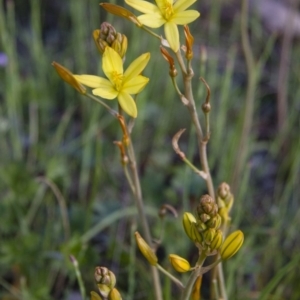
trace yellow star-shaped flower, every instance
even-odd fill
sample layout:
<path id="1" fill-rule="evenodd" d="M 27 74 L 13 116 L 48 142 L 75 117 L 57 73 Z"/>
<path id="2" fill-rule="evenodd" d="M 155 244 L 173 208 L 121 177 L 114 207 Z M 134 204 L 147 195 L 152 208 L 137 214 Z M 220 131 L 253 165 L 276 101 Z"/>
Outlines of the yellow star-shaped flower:
<path id="1" fill-rule="evenodd" d="M 177 52 L 179 48 L 179 34 L 178 30 L 177 25 L 184 25 L 192 22 L 201 15 L 197 10 L 185 10 L 193 4 L 197 0 L 180 0 L 176 1 L 170 0 L 155 0 L 157 6 L 153 4 L 146 1 L 138 0 L 124 0 L 127 4 L 144 14 L 138 17 L 138 19 L 142 24 L 152 28 L 157 28 L 164 25 L 164 29 L 166 38 L 171 48 L 175 52 Z"/>
<path id="2" fill-rule="evenodd" d="M 125 72 L 123 72 L 123 61 L 117 52 L 110 47 L 106 47 L 102 59 L 102 68 L 108 79 L 92 75 L 74 75 L 78 82 L 89 87 L 93 88 L 92 93 L 105 99 L 111 100 L 117 98 L 122 109 L 129 115 L 135 118 L 137 117 L 137 109 L 136 104 L 131 95 L 140 93 L 149 81 L 149 78 L 140 75 L 146 66 L 150 58 L 150 53 L 145 53 L 132 62 Z"/>

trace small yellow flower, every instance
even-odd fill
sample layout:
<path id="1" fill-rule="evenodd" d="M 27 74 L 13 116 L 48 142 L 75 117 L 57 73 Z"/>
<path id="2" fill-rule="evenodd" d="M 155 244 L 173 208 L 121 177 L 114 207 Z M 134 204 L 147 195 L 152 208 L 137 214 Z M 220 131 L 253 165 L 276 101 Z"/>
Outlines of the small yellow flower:
<path id="1" fill-rule="evenodd" d="M 136 104 L 131 95 L 140 93 L 149 81 L 149 78 L 140 75 L 146 66 L 150 58 L 150 53 L 146 53 L 140 56 L 135 60 L 131 64 L 124 73 L 123 68 L 123 63 L 121 57 L 116 51 L 109 47 L 106 47 L 102 59 L 102 68 L 108 79 L 92 75 L 74 75 L 78 82 L 89 87 L 93 88 L 92 93 L 105 99 L 111 100 L 117 98 L 122 109 L 129 115 L 135 118 L 137 117 L 137 109 Z"/>
<path id="2" fill-rule="evenodd" d="M 166 38 L 171 48 L 175 52 L 177 52 L 179 48 L 179 34 L 178 30 L 177 25 L 184 25 L 192 22 L 199 17 L 200 13 L 195 10 L 185 10 L 193 4 L 197 0 L 180 0 L 176 1 L 172 0 L 155 0 L 157 5 L 155 5 L 146 1 L 138 0 L 124 0 L 127 4 L 144 14 L 138 17 L 138 19 L 142 24 L 152 28 L 156 28 L 161 27 L 163 24 Z"/>

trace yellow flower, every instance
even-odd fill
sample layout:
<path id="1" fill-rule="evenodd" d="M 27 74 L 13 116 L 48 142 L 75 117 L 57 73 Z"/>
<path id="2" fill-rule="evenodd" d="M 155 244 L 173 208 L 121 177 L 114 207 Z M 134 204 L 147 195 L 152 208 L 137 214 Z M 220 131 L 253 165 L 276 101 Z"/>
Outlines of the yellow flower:
<path id="1" fill-rule="evenodd" d="M 177 25 L 184 25 L 192 22 L 199 17 L 200 13 L 195 10 L 185 10 L 193 4 L 197 0 L 180 0 L 176 1 L 172 0 L 155 0 L 157 5 L 157 6 L 153 4 L 146 1 L 138 0 L 124 0 L 127 4 L 144 14 L 138 17 L 138 19 L 142 24 L 152 28 L 156 28 L 161 27 L 163 24 L 166 38 L 171 48 L 175 52 L 177 52 L 179 48 L 179 34 L 178 30 Z"/>
<path id="2" fill-rule="evenodd" d="M 89 87 L 93 88 L 92 93 L 105 99 L 111 100 L 117 98 L 122 109 L 129 115 L 135 118 L 137 117 L 137 110 L 136 103 L 130 94 L 137 94 L 141 92 L 150 79 L 141 75 L 140 74 L 146 66 L 150 58 L 150 53 L 145 53 L 132 62 L 130 66 L 123 73 L 123 63 L 121 57 L 116 51 L 109 47 L 106 47 L 102 59 L 102 68 L 108 79 L 92 75 L 74 75 L 78 82 Z"/>

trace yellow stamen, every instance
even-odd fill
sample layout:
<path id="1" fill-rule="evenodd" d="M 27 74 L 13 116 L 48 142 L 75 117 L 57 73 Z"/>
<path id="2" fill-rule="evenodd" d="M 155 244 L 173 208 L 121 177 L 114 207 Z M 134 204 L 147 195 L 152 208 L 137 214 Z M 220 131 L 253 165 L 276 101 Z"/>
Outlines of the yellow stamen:
<path id="1" fill-rule="evenodd" d="M 166 20 L 169 20 L 172 16 L 174 13 L 173 7 L 172 3 L 171 3 L 167 0 L 165 0 L 164 3 L 165 4 L 163 8 L 164 11 L 163 14 Z"/>
<path id="2" fill-rule="evenodd" d="M 117 73 L 118 72 L 113 72 L 113 74 L 112 75 L 114 84 L 117 91 L 121 91 L 120 90 L 122 86 L 123 78 L 123 74 Z"/>

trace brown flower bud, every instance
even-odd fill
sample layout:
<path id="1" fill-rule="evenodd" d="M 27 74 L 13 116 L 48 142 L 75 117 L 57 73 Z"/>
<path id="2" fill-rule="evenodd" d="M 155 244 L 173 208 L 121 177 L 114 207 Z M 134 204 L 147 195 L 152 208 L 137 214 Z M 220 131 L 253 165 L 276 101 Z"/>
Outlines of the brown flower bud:
<path id="1" fill-rule="evenodd" d="M 53 67 L 54 67 L 58 74 L 61 78 L 75 89 L 81 94 L 85 94 L 86 92 L 86 90 L 84 86 L 80 83 L 77 80 L 71 72 L 67 69 L 58 63 L 56 62 L 52 62 Z"/>

